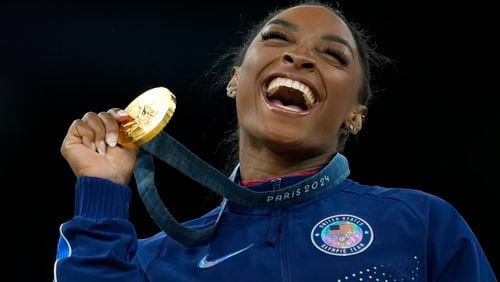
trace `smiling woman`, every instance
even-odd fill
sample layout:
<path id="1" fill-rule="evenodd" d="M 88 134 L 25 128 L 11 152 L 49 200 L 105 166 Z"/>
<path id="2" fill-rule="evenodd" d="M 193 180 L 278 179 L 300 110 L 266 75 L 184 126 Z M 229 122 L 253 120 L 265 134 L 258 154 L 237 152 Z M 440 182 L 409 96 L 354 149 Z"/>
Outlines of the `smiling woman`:
<path id="1" fill-rule="evenodd" d="M 188 222 L 184 225 L 196 230 L 216 225 L 215 232 L 208 242 L 195 246 L 184 246 L 162 232 L 150 238 L 138 240 L 128 215 L 131 190 L 127 187 L 135 164 L 138 148 L 117 146 L 119 124 L 129 119 L 128 113 L 117 108 L 97 114 L 90 111 L 71 125 L 61 147 L 61 152 L 77 177 L 75 217 L 62 225 L 54 271 L 55 281 L 309 281 L 313 276 L 317 281 L 497 281 L 478 242 L 464 220 L 450 204 L 437 197 L 417 190 L 363 185 L 348 179 L 349 169 L 347 160 L 341 153 L 347 136 L 358 133 L 362 128 L 371 95 L 370 80 L 370 65 L 382 58 L 371 49 L 362 32 L 344 18 L 338 10 L 318 3 L 307 3 L 277 11 L 258 24 L 235 59 L 227 86 L 227 96 L 235 98 L 239 129 L 239 157 L 230 179 L 237 184 L 261 195 L 268 195 L 260 205 L 245 205 L 245 198 L 238 202 L 224 200 L 220 206 L 200 218 Z"/>
<path id="2" fill-rule="evenodd" d="M 358 102 L 365 93 L 359 94 L 365 79 L 356 41 L 353 34 L 340 17 L 332 15 L 332 10 L 316 6 L 292 8 L 279 14 L 264 25 L 260 32 L 250 43 L 241 64 L 236 68 L 229 86 L 238 90 L 236 98 L 240 133 L 241 153 L 240 157 L 242 178 L 265 178 L 286 175 L 292 172 L 317 170 L 324 166 L 338 150 L 339 137 L 352 131 L 358 132 L 362 126 L 362 117 L 367 114 L 366 106 Z M 254 165 L 261 157 L 269 160 L 258 166 Z M 247 166 L 253 171 L 247 176 Z"/>

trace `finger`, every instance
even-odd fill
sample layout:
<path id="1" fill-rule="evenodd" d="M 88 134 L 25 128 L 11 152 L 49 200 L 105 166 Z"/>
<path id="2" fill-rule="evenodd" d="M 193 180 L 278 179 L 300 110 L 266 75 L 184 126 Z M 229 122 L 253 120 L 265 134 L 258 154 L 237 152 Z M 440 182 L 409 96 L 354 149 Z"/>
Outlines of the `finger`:
<path id="1" fill-rule="evenodd" d="M 74 121 L 70 127 L 69 132 L 70 130 L 70 135 L 76 137 L 81 140 L 81 143 L 85 146 L 93 150 L 94 151 L 96 150 L 96 146 L 94 142 L 95 138 L 94 131 L 89 127 L 87 123 L 80 119 L 78 119 Z"/>
<path id="2" fill-rule="evenodd" d="M 90 128 L 94 131 L 94 142 L 97 148 L 97 150 L 101 155 L 105 155 L 106 153 L 106 144 L 104 140 L 105 138 L 106 133 L 106 129 L 103 121 L 102 120 L 96 113 L 92 112 L 87 112 L 82 119 L 87 125 Z"/>
<path id="3" fill-rule="evenodd" d="M 119 135 L 120 125 L 121 124 L 131 120 L 132 119 L 126 111 L 122 109 L 118 108 L 113 108 L 107 111 L 107 112 L 113 119 L 119 123 L 118 128 L 115 135 L 114 131 L 108 135 L 109 144 L 113 144 L 114 147 L 117 144 Z"/>
<path id="4" fill-rule="evenodd" d="M 130 117 L 128 113 L 124 110 L 119 108 L 113 108 L 107 111 L 107 112 L 112 115 L 114 119 L 120 123 L 130 119 Z"/>
<path id="5" fill-rule="evenodd" d="M 105 134 L 106 134 L 105 138 L 106 142 L 109 146 L 114 147 L 116 146 L 119 132 L 119 124 L 120 120 L 124 118 L 124 117 L 116 113 L 120 110 L 118 109 L 112 109 L 105 112 L 100 112 L 98 115 L 104 125 L 105 129 Z"/>

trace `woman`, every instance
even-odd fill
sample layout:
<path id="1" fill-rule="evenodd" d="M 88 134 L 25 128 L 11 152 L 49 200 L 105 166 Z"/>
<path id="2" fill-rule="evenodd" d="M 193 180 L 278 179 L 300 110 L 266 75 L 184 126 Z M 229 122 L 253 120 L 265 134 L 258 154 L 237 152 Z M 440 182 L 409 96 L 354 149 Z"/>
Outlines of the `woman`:
<path id="1" fill-rule="evenodd" d="M 125 149 L 117 145 L 118 124 L 127 119 L 127 112 L 117 109 L 98 114 L 89 112 L 71 125 L 61 148 L 62 153 L 78 178 L 75 217 L 61 226 L 61 234 L 54 271 L 56 281 L 251 281 L 405 281 L 497 281 L 475 236 L 459 214 L 447 203 L 437 197 L 413 190 L 365 186 L 349 180 L 347 163 L 340 152 L 348 134 L 356 134 L 361 130 L 371 94 L 369 64 L 373 54 L 367 45 L 362 34 L 345 20 L 338 11 L 320 4 L 301 4 L 270 15 L 249 39 L 233 69 L 227 86 L 228 96 L 235 98 L 239 125 L 239 168 L 233 175 L 234 181 L 255 191 L 270 191 L 301 183 L 301 190 L 269 200 L 276 201 L 298 196 L 324 185 L 324 192 L 312 199 L 282 208 L 247 208 L 231 202 L 186 225 L 201 229 L 219 221 L 216 232 L 209 243 L 199 247 L 187 248 L 162 233 L 138 242 L 133 226 L 128 220 L 128 208 L 131 192 L 127 186 L 134 167 L 137 149 Z"/>

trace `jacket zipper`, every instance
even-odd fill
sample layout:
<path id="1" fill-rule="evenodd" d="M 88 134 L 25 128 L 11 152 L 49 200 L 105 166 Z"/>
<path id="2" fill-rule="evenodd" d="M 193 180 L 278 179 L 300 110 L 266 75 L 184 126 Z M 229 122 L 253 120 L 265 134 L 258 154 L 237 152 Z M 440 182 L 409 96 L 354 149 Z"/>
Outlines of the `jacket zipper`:
<path id="1" fill-rule="evenodd" d="M 288 248 L 286 232 L 288 223 L 287 217 L 287 213 L 285 210 L 281 210 L 280 217 L 281 228 L 280 229 L 280 257 L 281 257 L 280 261 L 281 265 L 282 281 L 285 282 L 291 281 L 289 278 Z"/>
<path id="2" fill-rule="evenodd" d="M 286 239 L 287 219 L 286 211 L 282 208 L 278 208 L 273 211 L 271 217 L 271 224 L 266 237 L 266 243 L 270 245 L 275 245 L 273 244 L 278 243 L 280 263 L 282 282 L 286 282 L 290 281 L 289 277 L 288 248 Z M 274 190 L 281 188 L 281 178 L 278 178 L 271 181 Z"/>

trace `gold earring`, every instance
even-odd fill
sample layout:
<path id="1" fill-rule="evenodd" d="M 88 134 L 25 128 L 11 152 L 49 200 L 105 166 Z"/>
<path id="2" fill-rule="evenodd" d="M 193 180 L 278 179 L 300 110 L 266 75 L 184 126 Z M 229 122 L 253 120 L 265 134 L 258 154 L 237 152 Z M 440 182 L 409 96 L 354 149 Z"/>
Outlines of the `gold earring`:
<path id="1" fill-rule="evenodd" d="M 229 98 L 233 98 L 234 99 L 236 97 L 237 93 L 236 89 L 233 87 L 229 87 L 225 90 L 227 90 L 227 93 L 226 93 Z"/>

